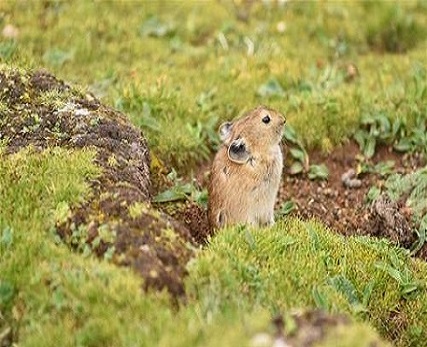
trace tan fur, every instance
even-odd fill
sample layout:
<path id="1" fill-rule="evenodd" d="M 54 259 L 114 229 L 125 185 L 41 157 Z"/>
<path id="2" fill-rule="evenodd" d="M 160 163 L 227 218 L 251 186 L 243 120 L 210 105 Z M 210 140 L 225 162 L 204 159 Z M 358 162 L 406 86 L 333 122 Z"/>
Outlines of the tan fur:
<path id="1" fill-rule="evenodd" d="M 233 123 L 224 123 L 220 128 L 220 132 L 223 142 L 213 161 L 208 191 L 209 195 L 208 215 L 211 226 L 217 228 L 232 224 L 266 225 L 274 223 L 274 207 L 281 178 L 283 165 L 282 151 L 280 146 L 285 118 L 278 112 L 261 105 Z M 270 122 L 266 125 L 262 120 L 267 114 L 270 118 Z M 247 152 L 239 151 L 238 146 L 243 143 Z M 235 147 L 230 149 L 233 143 Z"/>

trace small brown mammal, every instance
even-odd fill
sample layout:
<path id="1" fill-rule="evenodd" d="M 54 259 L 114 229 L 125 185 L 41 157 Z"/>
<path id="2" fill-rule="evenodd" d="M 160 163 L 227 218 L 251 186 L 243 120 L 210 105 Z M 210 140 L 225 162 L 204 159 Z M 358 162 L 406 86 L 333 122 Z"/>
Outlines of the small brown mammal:
<path id="1" fill-rule="evenodd" d="M 274 224 L 274 207 L 281 178 L 283 166 L 283 159 L 280 144 L 282 138 L 285 119 L 280 113 L 264 106 L 259 106 L 235 121 L 223 123 L 219 129 L 222 144 L 213 161 L 208 192 L 209 196 L 208 215 L 210 225 L 214 228 L 220 228 L 227 225 L 238 224 L 244 224 L 260 226 Z"/>

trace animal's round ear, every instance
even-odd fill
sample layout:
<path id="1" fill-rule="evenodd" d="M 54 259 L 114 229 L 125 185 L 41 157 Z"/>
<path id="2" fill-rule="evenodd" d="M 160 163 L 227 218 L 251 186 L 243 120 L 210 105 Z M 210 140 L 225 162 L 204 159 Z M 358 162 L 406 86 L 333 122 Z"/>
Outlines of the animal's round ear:
<path id="1" fill-rule="evenodd" d="M 243 164 L 247 162 L 250 158 L 251 154 L 247 148 L 247 147 L 243 139 L 239 138 L 231 142 L 230 146 L 228 148 L 228 156 L 230 160 L 238 164 Z"/>
<path id="2" fill-rule="evenodd" d="M 230 122 L 226 122 L 222 124 L 221 125 L 219 128 L 219 132 L 220 140 L 223 142 L 225 142 L 230 138 L 233 125 L 234 124 Z"/>

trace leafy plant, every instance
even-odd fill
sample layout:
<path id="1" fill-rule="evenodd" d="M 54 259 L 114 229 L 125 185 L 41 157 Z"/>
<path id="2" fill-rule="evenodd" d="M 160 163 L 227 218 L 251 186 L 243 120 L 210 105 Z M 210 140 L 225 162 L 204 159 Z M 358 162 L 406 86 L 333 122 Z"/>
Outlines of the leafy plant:
<path id="1" fill-rule="evenodd" d="M 377 199 L 381 194 L 381 190 L 380 188 L 376 186 L 372 186 L 367 193 L 365 198 L 366 202 L 371 203 Z"/>
<path id="2" fill-rule="evenodd" d="M 319 179 L 323 180 L 328 178 L 329 172 L 329 171 L 326 165 L 325 164 L 322 164 L 318 165 L 310 165 L 308 173 L 308 177 L 312 180 Z"/>
<path id="3" fill-rule="evenodd" d="M 330 310 L 331 304 L 328 299 L 326 295 L 318 288 L 320 287 L 313 287 L 312 292 L 312 294 L 311 292 L 314 301 L 317 307 L 325 311 Z"/>
<path id="4" fill-rule="evenodd" d="M 379 261 L 374 266 L 384 271 L 398 283 L 401 296 L 406 299 L 414 298 L 413 297 L 417 292 L 426 287 L 422 283 L 414 279 L 412 273 L 409 268 L 401 258 L 397 255 L 395 250 L 390 252 L 389 259 L 390 263 Z"/>
<path id="5" fill-rule="evenodd" d="M 382 161 L 375 164 L 374 164 L 367 160 L 364 160 L 364 158 L 360 158 L 362 159 L 358 162 L 356 171 L 357 175 L 362 174 L 368 173 L 377 174 L 381 176 L 382 177 L 386 177 L 392 174 L 394 171 L 395 162 L 392 160 Z"/>
<path id="6" fill-rule="evenodd" d="M 178 176 L 177 172 L 173 169 L 167 176 L 167 178 L 172 185 L 170 188 L 158 194 L 153 198 L 153 202 L 160 203 L 170 202 L 174 201 L 183 200 L 190 200 L 195 202 L 201 205 L 207 205 L 207 189 L 200 190 L 193 182 L 184 182 L 182 178 Z"/>
<path id="7" fill-rule="evenodd" d="M 411 249 L 411 254 L 416 254 L 423 247 L 426 242 L 427 238 L 427 215 L 425 215 L 421 220 L 419 229 L 417 230 L 416 231 L 418 238 L 417 242 L 414 243 Z"/>
<path id="8" fill-rule="evenodd" d="M 296 207 L 295 203 L 291 200 L 287 200 L 282 203 L 280 208 L 278 212 L 278 215 L 281 217 L 288 215 L 293 211 Z"/>
<path id="9" fill-rule="evenodd" d="M 329 284 L 333 287 L 346 298 L 353 308 L 356 313 L 368 312 L 368 305 L 372 292 L 374 288 L 374 282 L 372 281 L 368 282 L 365 286 L 363 292 L 361 296 L 352 282 L 343 274 L 339 274 L 329 279 Z"/>
<path id="10" fill-rule="evenodd" d="M 295 130 L 292 126 L 288 125 L 285 128 L 283 137 L 286 140 L 290 147 L 289 152 L 293 161 L 289 169 L 289 173 L 292 175 L 295 175 L 303 173 L 307 173 L 308 177 L 312 180 L 319 179 L 327 179 L 329 174 L 328 169 L 325 164 L 316 165 L 310 164 L 309 156 L 297 134 Z"/>
<path id="11" fill-rule="evenodd" d="M 425 27 L 416 20 L 413 16 L 409 14 L 398 4 L 383 2 L 373 3 L 374 8 L 372 9 L 381 15 L 372 21 L 368 21 L 366 28 L 366 40 L 369 46 L 375 50 L 384 51 L 395 53 L 403 53 L 417 45 L 425 33 Z"/>
<path id="12" fill-rule="evenodd" d="M 270 78 L 270 79 L 259 87 L 257 91 L 257 95 L 261 97 L 284 96 L 283 95 L 285 94 L 283 89 L 279 82 L 276 78 Z"/>
<path id="13" fill-rule="evenodd" d="M 205 160 L 209 158 L 210 150 L 210 149 L 207 142 L 207 135 L 205 131 L 205 125 L 200 121 L 198 121 L 194 124 L 187 123 L 186 125 L 186 129 L 194 143 L 199 145 L 197 146 L 199 153 L 198 152 L 199 157 L 199 161 L 201 158 Z"/>
<path id="14" fill-rule="evenodd" d="M 419 152 L 425 156 L 427 153 L 427 143 L 426 120 L 426 116 L 418 115 L 415 120 L 415 124 L 410 130 L 406 130 L 404 134 L 406 136 L 402 136 L 394 146 L 394 149 L 401 152 L 408 152 L 412 153 L 415 152 Z"/>
<path id="15" fill-rule="evenodd" d="M 371 158 L 375 154 L 375 150 L 378 143 L 383 142 L 390 140 L 394 137 L 392 133 L 397 132 L 398 129 L 395 129 L 386 114 L 382 113 L 371 115 L 373 114 L 366 114 L 362 116 L 361 123 L 361 128 L 354 133 L 354 138 L 358 144 L 361 151 L 366 158 Z"/>
<path id="16" fill-rule="evenodd" d="M 406 201 L 406 206 L 410 209 L 413 220 L 418 227 L 417 233 L 418 235 L 418 240 L 412 247 L 412 252 L 416 253 L 422 248 L 426 241 L 427 221 L 427 166 L 413 173 L 405 175 L 396 174 L 389 176 L 383 185 L 382 189 L 374 186 L 369 191 L 367 195 L 367 201 L 375 201 L 383 191 L 387 193 L 390 198 L 395 201 L 404 197 Z"/>
<path id="17" fill-rule="evenodd" d="M 215 98 L 217 91 L 216 87 L 207 91 L 201 93 L 197 98 L 196 103 L 201 112 L 207 116 L 203 117 L 206 118 L 201 127 L 201 131 L 204 143 L 208 142 L 210 148 L 216 150 L 220 142 L 217 130 L 218 119 L 217 112 L 218 106 L 217 102 Z"/>
<path id="18" fill-rule="evenodd" d="M 414 125 L 409 125 L 404 119 L 396 118 L 394 121 L 383 112 L 375 114 L 366 114 L 362 116 L 361 123 L 361 127 L 352 135 L 358 144 L 361 151 L 365 158 L 370 159 L 375 153 L 376 147 L 380 144 L 393 144 L 393 148 L 398 151 L 411 153 L 418 152 L 424 155 L 427 153 L 427 146 L 426 117 L 420 113 L 416 115 Z"/>

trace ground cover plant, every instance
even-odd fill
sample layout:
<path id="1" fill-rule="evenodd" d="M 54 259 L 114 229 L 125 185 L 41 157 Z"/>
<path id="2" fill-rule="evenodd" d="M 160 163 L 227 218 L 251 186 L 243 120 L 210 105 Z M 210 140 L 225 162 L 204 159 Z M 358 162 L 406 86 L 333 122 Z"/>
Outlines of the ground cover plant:
<path id="1" fill-rule="evenodd" d="M 269 346 L 285 342 L 293 346 L 370 346 L 375 345 L 422 346 L 427 339 L 426 190 L 427 52 L 427 2 L 304 2 L 288 1 L 136 2 L 109 2 L 11 1 L 0 4 L 0 346 L 130 346 L 210 346 L 225 345 Z M 213 234 L 206 223 L 206 187 L 210 161 L 219 144 L 217 129 L 221 122 L 232 119 L 259 104 L 266 104 L 286 114 L 288 126 L 282 141 L 286 155 L 284 178 L 277 205 L 277 225 L 259 230 L 236 226 Z M 150 164 L 152 184 L 142 177 Z M 144 149 L 145 137 L 150 151 L 150 162 Z"/>

